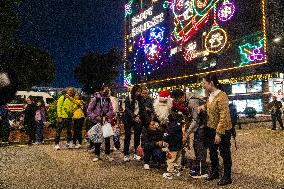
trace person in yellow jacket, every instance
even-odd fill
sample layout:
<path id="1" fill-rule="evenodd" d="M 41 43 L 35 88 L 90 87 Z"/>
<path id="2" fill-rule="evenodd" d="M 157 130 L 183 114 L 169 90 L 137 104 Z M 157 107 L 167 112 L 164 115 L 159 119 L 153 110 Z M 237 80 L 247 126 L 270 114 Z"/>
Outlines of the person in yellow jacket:
<path id="1" fill-rule="evenodd" d="M 71 146 L 72 134 L 71 130 L 72 128 L 72 119 L 74 111 L 74 103 L 72 99 L 74 97 L 75 93 L 75 89 L 72 87 L 71 87 L 66 90 L 66 94 L 62 95 L 58 100 L 57 105 L 57 124 L 55 142 L 55 149 L 58 150 L 60 149 L 59 143 L 60 141 L 60 135 L 63 128 L 66 128 L 67 130 L 67 142 L 66 147 L 70 148 L 69 147 Z"/>
<path id="2" fill-rule="evenodd" d="M 209 96 L 206 106 L 208 117 L 208 128 L 206 132 L 206 138 L 209 150 L 211 163 L 211 170 L 208 176 L 207 180 L 213 180 L 219 178 L 219 168 L 218 149 L 220 152 L 220 154 L 223 160 L 224 168 L 224 173 L 223 177 L 219 180 L 217 184 L 222 186 L 232 183 L 231 176 L 232 159 L 231 156 L 231 142 L 230 144 L 231 136 L 231 130 L 232 126 L 229 109 L 229 102 L 228 97 L 225 92 L 221 91 L 221 86 L 216 76 L 214 75 L 207 75 L 204 79 L 204 88 Z"/>
<path id="3" fill-rule="evenodd" d="M 73 145 L 75 145 L 75 148 L 80 149 L 82 145 L 82 128 L 84 123 L 85 117 L 83 110 L 84 104 L 83 100 L 81 100 L 81 97 L 79 93 L 76 93 L 74 97 L 74 108 L 75 110 L 73 116 Z M 78 144 L 75 143 L 78 141 Z"/>

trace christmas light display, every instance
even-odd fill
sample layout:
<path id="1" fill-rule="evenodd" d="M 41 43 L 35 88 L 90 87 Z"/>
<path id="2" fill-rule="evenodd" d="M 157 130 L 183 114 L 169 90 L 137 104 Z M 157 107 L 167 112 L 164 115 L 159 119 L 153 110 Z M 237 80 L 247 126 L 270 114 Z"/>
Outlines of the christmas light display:
<path id="1" fill-rule="evenodd" d="M 205 39 L 205 47 L 207 50 L 208 51 L 212 53 L 217 53 L 222 50 L 225 46 L 227 42 L 227 35 L 225 31 L 221 28 L 217 27 L 217 28 L 212 29 L 207 35 Z"/>
<path id="2" fill-rule="evenodd" d="M 130 0 L 129 3 L 128 2 L 125 6 L 125 17 L 132 14 L 132 5 L 134 0 Z"/>
<path id="3" fill-rule="evenodd" d="M 138 41 L 138 47 L 140 48 L 144 48 L 145 44 L 145 37 L 144 39 L 143 35 L 141 35 Z"/>
<path id="4" fill-rule="evenodd" d="M 184 57 L 188 62 L 197 57 L 196 50 L 197 45 L 196 42 L 191 42 L 193 43 L 189 43 L 185 49 L 184 52 Z"/>
<path id="5" fill-rule="evenodd" d="M 144 47 L 144 51 L 146 56 L 149 61 L 154 61 L 159 57 L 161 48 L 159 43 L 158 40 L 155 40 L 151 41 L 148 45 L 147 43 Z"/>
<path id="6" fill-rule="evenodd" d="M 156 40 L 160 42 L 163 40 L 165 28 L 161 27 L 153 27 L 155 28 L 151 28 L 150 31 L 150 36 L 149 40 L 152 41 L 152 40 Z"/>
<path id="7" fill-rule="evenodd" d="M 225 2 L 219 7 L 218 12 L 218 19 L 223 22 L 231 19 L 234 14 L 235 10 L 235 8 L 234 4 L 228 1 Z"/>
<path id="8" fill-rule="evenodd" d="M 124 76 L 124 87 L 132 86 L 133 85 L 132 82 L 132 74 L 130 73 L 125 75 Z"/>
<path id="9" fill-rule="evenodd" d="M 253 62 L 262 61 L 265 57 L 263 53 L 263 47 L 264 39 L 262 39 L 257 42 L 258 43 L 251 44 L 253 43 L 247 43 L 241 46 L 239 46 L 241 57 L 241 62 L 240 66 L 242 66 Z"/>

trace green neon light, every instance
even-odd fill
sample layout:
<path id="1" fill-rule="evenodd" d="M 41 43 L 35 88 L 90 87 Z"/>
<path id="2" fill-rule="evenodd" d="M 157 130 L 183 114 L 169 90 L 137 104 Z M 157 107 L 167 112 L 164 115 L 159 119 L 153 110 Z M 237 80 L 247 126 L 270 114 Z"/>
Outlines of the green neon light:
<path id="1" fill-rule="evenodd" d="M 132 5 L 134 1 L 135 0 L 130 0 L 130 2 L 125 5 L 125 17 L 130 16 L 131 15 L 133 11 L 132 10 Z M 126 7 L 129 6 L 128 8 L 130 9 L 127 9 Z"/>
<path id="2" fill-rule="evenodd" d="M 165 9 L 169 8 L 170 3 L 167 1 L 166 0 L 163 4 L 163 6 Z"/>
<path id="3" fill-rule="evenodd" d="M 241 58 L 241 61 L 240 66 L 243 66 L 248 64 L 252 61 L 247 57 L 249 57 L 247 52 L 248 50 L 252 50 L 256 49 L 263 48 L 264 44 L 264 38 L 261 39 L 256 43 L 253 44 L 249 43 L 244 44 L 246 45 L 239 46 Z"/>

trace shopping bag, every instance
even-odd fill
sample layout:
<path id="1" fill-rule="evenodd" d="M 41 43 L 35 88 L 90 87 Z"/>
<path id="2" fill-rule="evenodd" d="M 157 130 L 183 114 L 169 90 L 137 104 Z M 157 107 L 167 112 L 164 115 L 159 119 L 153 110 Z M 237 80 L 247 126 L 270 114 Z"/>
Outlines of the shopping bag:
<path id="1" fill-rule="evenodd" d="M 104 140 L 102 126 L 100 123 L 98 123 L 92 127 L 91 128 L 87 133 L 88 137 L 92 142 L 97 143 L 102 143 Z"/>
<path id="2" fill-rule="evenodd" d="M 106 122 L 105 122 L 102 127 L 103 135 L 104 138 L 107 138 L 114 135 L 112 127 L 110 123 Z"/>
<path id="3" fill-rule="evenodd" d="M 140 144 L 137 149 L 136 151 L 136 155 L 139 155 L 137 156 L 143 157 L 144 156 L 144 152 L 142 147 L 141 144 Z"/>

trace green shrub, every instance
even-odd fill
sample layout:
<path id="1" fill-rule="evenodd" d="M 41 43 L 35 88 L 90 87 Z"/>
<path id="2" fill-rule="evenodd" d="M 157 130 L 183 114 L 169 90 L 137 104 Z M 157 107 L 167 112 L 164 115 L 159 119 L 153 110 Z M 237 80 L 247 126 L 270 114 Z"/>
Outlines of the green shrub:
<path id="1" fill-rule="evenodd" d="M 257 113 L 256 109 L 252 107 L 246 107 L 244 111 L 244 113 L 246 116 L 247 117 L 251 118 L 255 118 L 255 117 Z"/>
<path id="2" fill-rule="evenodd" d="M 54 128 L 56 127 L 57 111 L 57 100 L 56 100 L 50 104 L 49 105 L 47 112 L 48 116 L 48 118 L 49 126 Z"/>

